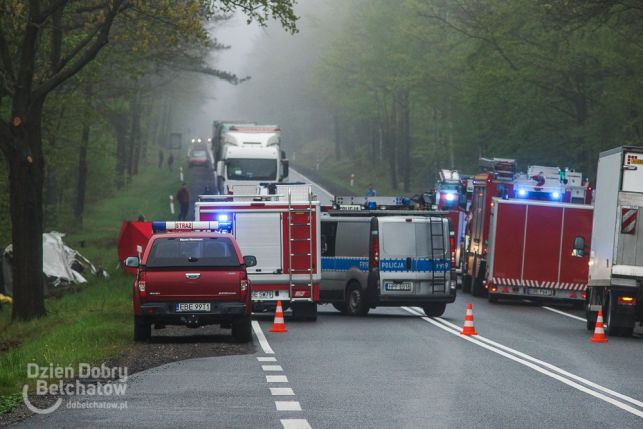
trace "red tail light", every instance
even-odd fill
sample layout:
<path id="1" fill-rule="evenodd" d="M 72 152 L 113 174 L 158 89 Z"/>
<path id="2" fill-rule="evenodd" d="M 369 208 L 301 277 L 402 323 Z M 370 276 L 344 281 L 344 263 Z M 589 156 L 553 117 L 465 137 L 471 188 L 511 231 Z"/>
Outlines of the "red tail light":
<path id="1" fill-rule="evenodd" d="M 140 298 L 146 298 L 147 294 L 146 287 L 146 282 L 142 280 L 139 280 L 137 283 L 137 287 L 139 294 Z"/>
<path id="2" fill-rule="evenodd" d="M 371 269 L 375 269 L 379 267 L 379 236 L 377 231 L 372 231 L 371 242 L 371 252 L 370 265 L 369 263 Z"/>

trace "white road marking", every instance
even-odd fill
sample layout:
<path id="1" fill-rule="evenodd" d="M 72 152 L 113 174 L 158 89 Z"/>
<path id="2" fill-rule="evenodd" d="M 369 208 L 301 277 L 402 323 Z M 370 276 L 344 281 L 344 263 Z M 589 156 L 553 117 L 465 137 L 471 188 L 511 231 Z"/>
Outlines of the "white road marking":
<path id="1" fill-rule="evenodd" d="M 261 329 L 260 324 L 256 321 L 252 321 L 252 326 L 256 336 L 265 354 L 274 354 L 273 350 L 270 346 L 264 334 Z"/>
<path id="2" fill-rule="evenodd" d="M 266 381 L 269 383 L 287 383 L 288 381 L 287 376 L 283 375 L 266 375 Z"/>
<path id="3" fill-rule="evenodd" d="M 458 326 L 439 318 L 433 319 L 428 317 L 424 317 L 416 310 L 406 307 L 401 308 L 412 314 L 419 316 L 427 322 L 458 337 L 523 365 L 587 394 L 595 397 L 613 405 L 639 417 L 643 418 L 643 411 L 637 409 L 613 398 L 599 393 L 560 375 L 539 366 L 531 362 L 536 362 L 548 368 L 556 368 L 556 371 L 569 377 L 575 379 L 595 388 L 625 400 L 631 403 L 643 408 L 643 403 L 635 399 L 611 390 L 585 379 L 565 371 L 552 365 L 478 335 L 475 337 L 464 336 L 460 335 L 460 329 Z M 508 351 L 517 354 L 515 356 L 507 352 Z"/>
<path id="4" fill-rule="evenodd" d="M 264 371 L 283 371 L 283 368 L 279 365 L 262 365 L 263 372 Z"/>
<path id="5" fill-rule="evenodd" d="M 306 419 L 281 419 L 281 422 L 284 429 L 312 429 L 312 428 Z"/>
<path id="6" fill-rule="evenodd" d="M 293 390 L 291 389 L 293 388 L 283 387 L 278 387 L 274 388 L 270 388 L 271 394 L 274 396 L 293 396 L 295 395 Z"/>
<path id="7" fill-rule="evenodd" d="M 291 171 L 293 171 L 304 179 L 304 181 L 309 183 L 310 184 L 315 186 L 321 190 L 324 193 L 332 200 L 334 199 L 334 195 L 324 188 L 318 184 L 314 182 L 299 172 L 294 169 L 290 168 Z"/>
<path id="8" fill-rule="evenodd" d="M 257 357 L 257 360 L 260 362 L 276 362 L 276 358 L 274 357 Z"/>
<path id="9" fill-rule="evenodd" d="M 275 405 L 277 410 L 280 411 L 302 411 L 301 406 L 299 402 L 297 401 L 275 401 Z"/>
<path id="10" fill-rule="evenodd" d="M 542 306 L 540 307 L 544 309 L 558 314 L 566 316 L 570 318 L 584 322 L 588 321 L 586 319 L 572 314 L 567 313 L 557 309 L 546 306 Z"/>

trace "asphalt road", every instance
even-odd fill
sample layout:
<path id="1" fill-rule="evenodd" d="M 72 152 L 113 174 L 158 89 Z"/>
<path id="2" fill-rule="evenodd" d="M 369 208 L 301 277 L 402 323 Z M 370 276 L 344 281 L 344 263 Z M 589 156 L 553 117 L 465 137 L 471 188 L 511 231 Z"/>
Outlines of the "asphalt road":
<path id="1" fill-rule="evenodd" d="M 416 308 L 378 308 L 365 317 L 353 318 L 342 315 L 327 305 L 321 306 L 317 322 L 286 322 L 289 333 L 270 333 L 271 316 L 260 316 L 255 325 L 255 354 L 186 360 L 139 373 L 130 378 L 126 395 L 117 400 L 127 403 L 127 409 L 60 409 L 50 415 L 33 417 L 21 423 L 20 427 L 192 427 L 225 428 L 399 428 L 422 427 L 529 428 L 552 427 L 581 428 L 643 428 L 643 335 L 640 329 L 633 338 L 610 338 L 607 344 L 590 343 L 582 312 L 569 307 L 546 308 L 533 303 L 519 302 L 493 304 L 460 292 L 455 303 L 448 305 L 444 317 L 428 319 Z M 467 303 L 473 303 L 477 338 L 459 336 Z M 198 188 L 202 171 L 192 170 L 190 184 Z M 74 400 L 99 401 L 103 398 L 80 398 Z M 291 181 L 298 180 L 297 172 L 291 172 Z"/>

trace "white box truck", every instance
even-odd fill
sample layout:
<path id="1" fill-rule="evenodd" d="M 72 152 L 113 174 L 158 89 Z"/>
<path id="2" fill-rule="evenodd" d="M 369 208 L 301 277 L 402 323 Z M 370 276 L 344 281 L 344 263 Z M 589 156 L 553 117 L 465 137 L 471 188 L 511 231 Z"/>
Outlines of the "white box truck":
<path id="1" fill-rule="evenodd" d="M 588 238 L 580 236 L 575 239 L 573 247 L 573 254 L 578 257 L 585 257 L 589 246 L 589 278 L 586 304 L 587 328 L 594 329 L 598 310 L 602 308 L 607 334 L 628 336 L 632 334 L 635 324 L 643 322 L 643 222 L 637 222 L 643 207 L 643 147 L 629 147 L 616 148 L 603 152 L 599 155 L 591 244 L 587 243 Z"/>

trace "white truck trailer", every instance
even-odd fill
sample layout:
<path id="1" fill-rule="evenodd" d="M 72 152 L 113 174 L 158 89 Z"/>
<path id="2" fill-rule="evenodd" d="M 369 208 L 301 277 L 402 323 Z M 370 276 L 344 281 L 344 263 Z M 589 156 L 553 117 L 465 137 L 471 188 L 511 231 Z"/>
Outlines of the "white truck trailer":
<path id="1" fill-rule="evenodd" d="M 220 158 L 216 162 L 217 187 L 221 194 L 247 194 L 249 189 L 261 184 L 279 183 L 284 181 L 288 176 L 288 161 L 283 150 L 281 150 L 281 133 L 278 126 L 268 125 L 241 125 L 230 127 L 228 131 L 222 135 Z"/>
<path id="2" fill-rule="evenodd" d="M 587 329 L 594 329 L 598 310 L 602 308 L 607 334 L 628 336 L 632 334 L 635 324 L 643 322 L 643 222 L 638 222 L 638 218 L 643 207 L 643 147 L 619 147 L 601 153 L 599 156 L 591 244 L 587 243 L 587 237 L 576 237 L 573 248 L 573 255 L 584 258 L 589 244 L 589 279 L 586 305 Z"/>

